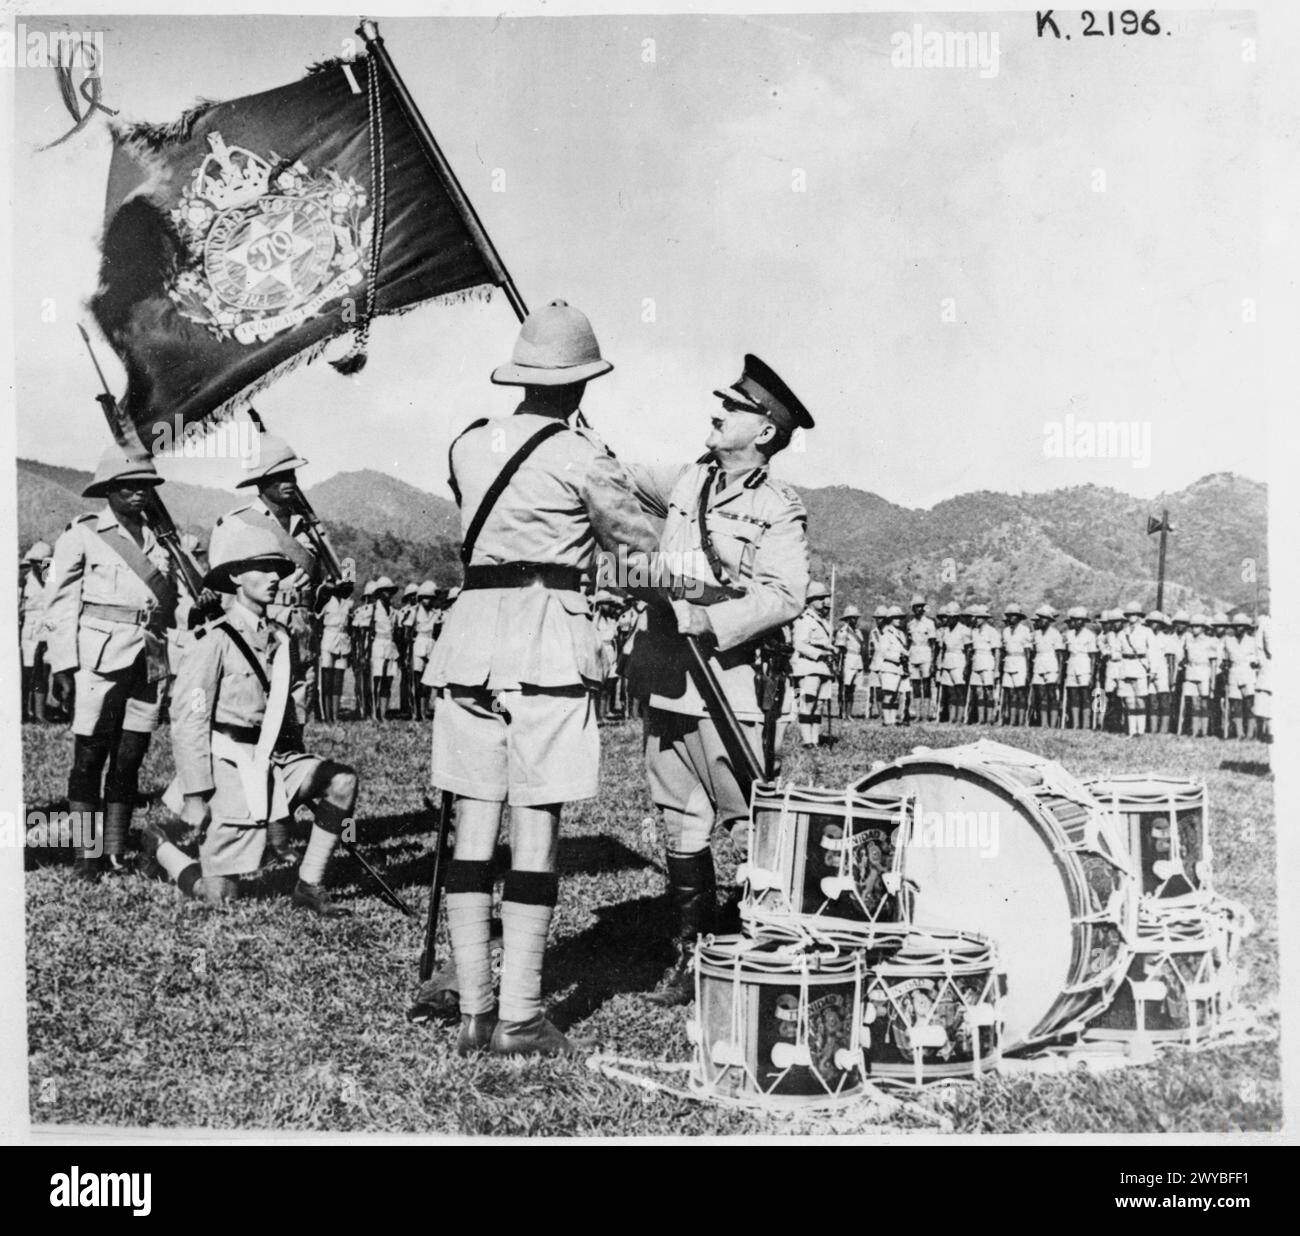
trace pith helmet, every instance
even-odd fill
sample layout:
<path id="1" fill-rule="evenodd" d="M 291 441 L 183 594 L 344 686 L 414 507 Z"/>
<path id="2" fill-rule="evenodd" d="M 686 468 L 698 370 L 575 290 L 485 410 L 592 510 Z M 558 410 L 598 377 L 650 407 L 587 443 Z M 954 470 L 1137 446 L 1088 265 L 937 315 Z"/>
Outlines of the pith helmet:
<path id="1" fill-rule="evenodd" d="M 1026 610 L 1017 602 L 1009 602 L 1004 607 L 1004 614 L 1009 615 L 1014 615 L 1025 616 Z"/>
<path id="2" fill-rule="evenodd" d="M 1190 623 L 1191 619 L 1187 610 L 1179 610 L 1173 615 L 1172 622 L 1176 624 L 1179 623 Z"/>
<path id="3" fill-rule="evenodd" d="M 374 581 L 373 590 L 375 593 L 386 592 L 393 592 L 396 588 L 396 584 L 390 578 L 385 575 L 381 575 L 378 579 Z"/>
<path id="4" fill-rule="evenodd" d="M 509 363 L 496 367 L 491 376 L 491 382 L 502 385 L 559 386 L 582 382 L 605 374 L 613 368 L 612 363 L 603 358 L 594 332 L 586 315 L 558 298 L 530 313 L 522 325 Z"/>
<path id="5" fill-rule="evenodd" d="M 1049 604 L 1045 603 L 1035 609 L 1034 616 L 1040 618 L 1054 619 L 1057 615 L 1055 608 Z"/>
<path id="6" fill-rule="evenodd" d="M 811 603 L 817 600 L 830 598 L 830 590 L 824 583 L 818 582 L 813 582 L 809 584 L 806 596 L 807 602 Z"/>
<path id="7" fill-rule="evenodd" d="M 298 455 L 284 439 L 270 433 L 261 433 L 255 438 L 252 452 L 244 462 L 249 473 L 236 484 L 236 488 L 247 487 L 306 465 L 308 461 Z"/>
<path id="8" fill-rule="evenodd" d="M 955 601 L 949 601 L 939 608 L 938 614 L 949 617 L 955 617 L 959 615 L 960 611 L 959 607 Z"/>
<path id="9" fill-rule="evenodd" d="M 982 603 L 975 603 L 968 608 L 967 612 L 967 616 L 989 618 L 989 609 L 987 605 Z"/>
<path id="10" fill-rule="evenodd" d="M 878 604 L 873 611 L 873 618 L 883 618 L 888 616 L 888 607 L 882 604 Z"/>
<path id="11" fill-rule="evenodd" d="M 1168 623 L 1168 619 L 1164 613 L 1158 610 L 1153 610 L 1146 614 L 1146 620 L 1148 623 L 1164 625 Z"/>
<path id="12" fill-rule="evenodd" d="M 128 459 L 122 450 L 115 445 L 104 450 L 91 481 L 82 491 L 82 496 L 88 498 L 103 497 L 112 489 L 125 482 L 146 482 L 156 486 L 163 483 L 150 458 Z"/>
<path id="13" fill-rule="evenodd" d="M 416 590 L 417 597 L 436 597 L 438 592 L 436 584 L 431 580 L 425 580 L 420 584 Z"/>
<path id="14" fill-rule="evenodd" d="M 1228 616 L 1222 612 L 1217 612 L 1213 615 L 1212 624 L 1217 627 L 1231 625 Z"/>
<path id="15" fill-rule="evenodd" d="M 842 618 L 846 619 L 851 618 L 857 618 L 861 616 L 861 611 L 856 605 L 850 604 L 843 609 Z"/>
<path id="16" fill-rule="evenodd" d="M 210 568 L 205 578 L 205 585 L 218 591 L 234 592 L 233 576 L 249 569 L 273 571 L 282 577 L 293 572 L 295 564 L 284 553 L 274 532 L 260 523 L 252 524 L 238 518 L 221 517 L 215 526 L 211 535 L 209 558 Z"/>
<path id="17" fill-rule="evenodd" d="M 1086 607 L 1081 606 L 1074 606 L 1069 609 L 1067 616 L 1068 620 L 1087 620 L 1087 615 Z"/>
<path id="18" fill-rule="evenodd" d="M 911 599 L 910 603 L 910 607 L 924 606 L 928 604 L 926 598 L 920 594 L 914 594 Z"/>
<path id="19" fill-rule="evenodd" d="M 416 596 L 418 592 L 418 586 L 413 582 L 409 582 L 403 589 L 402 596 L 404 600 Z"/>
<path id="20" fill-rule="evenodd" d="M 895 604 L 889 606 L 886 613 L 886 617 L 891 618 L 900 618 L 904 616 L 904 611 L 899 605 Z"/>
<path id="21" fill-rule="evenodd" d="M 1209 617 L 1203 613 L 1197 613 L 1191 620 L 1191 626 L 1198 626 L 1207 627 L 1211 625 L 1211 621 Z"/>
<path id="22" fill-rule="evenodd" d="M 49 544 L 43 540 L 39 540 L 32 545 L 24 556 L 23 561 L 28 562 L 49 560 L 52 556 L 52 550 Z"/>
<path id="23" fill-rule="evenodd" d="M 1250 616 L 1243 612 L 1239 612 L 1233 615 L 1232 621 L 1232 625 L 1236 626 L 1241 625 L 1253 626 L 1254 624 Z"/>
<path id="24" fill-rule="evenodd" d="M 1125 604 L 1122 613 L 1123 618 L 1135 614 L 1139 616 L 1143 616 L 1145 611 L 1137 602 L 1132 601 Z"/>
<path id="25" fill-rule="evenodd" d="M 785 431 L 791 432 L 796 428 L 812 429 L 815 423 L 807 409 L 781 378 L 762 360 L 751 354 L 745 354 L 742 375 L 726 391 L 714 390 L 715 396 L 723 400 L 740 404 L 757 413 L 765 416 Z"/>

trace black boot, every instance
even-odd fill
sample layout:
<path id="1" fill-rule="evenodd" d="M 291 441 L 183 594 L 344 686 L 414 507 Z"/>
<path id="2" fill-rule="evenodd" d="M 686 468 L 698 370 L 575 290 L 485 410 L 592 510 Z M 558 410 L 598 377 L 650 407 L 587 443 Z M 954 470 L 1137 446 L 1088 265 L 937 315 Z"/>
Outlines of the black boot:
<path id="1" fill-rule="evenodd" d="M 480 1014 L 465 1014 L 461 1016 L 461 1025 L 456 1046 L 456 1053 L 461 1056 L 467 1056 L 489 1050 L 498 1021 L 495 1007 L 492 1011 Z"/>
<path id="2" fill-rule="evenodd" d="M 707 847 L 694 855 L 668 854 L 667 861 L 671 898 L 677 919 L 676 937 L 674 941 L 675 958 L 656 989 L 648 998 L 654 1004 L 670 1007 L 688 1004 L 694 1000 L 693 949 L 697 936 L 708 934 L 713 930 L 716 913 L 716 884 L 712 851 Z"/>
<path id="3" fill-rule="evenodd" d="M 94 804 L 80 801 L 69 801 L 69 811 L 76 818 L 83 850 L 76 857 L 73 870 L 73 878 L 84 882 L 95 883 L 101 878 L 100 848 L 96 843 L 96 828 L 95 819 L 100 809 Z"/>
<path id="4" fill-rule="evenodd" d="M 105 804 L 104 815 L 104 838 L 102 868 L 106 874 L 122 874 L 128 870 L 124 854 L 133 808 L 129 803 L 109 801 Z"/>

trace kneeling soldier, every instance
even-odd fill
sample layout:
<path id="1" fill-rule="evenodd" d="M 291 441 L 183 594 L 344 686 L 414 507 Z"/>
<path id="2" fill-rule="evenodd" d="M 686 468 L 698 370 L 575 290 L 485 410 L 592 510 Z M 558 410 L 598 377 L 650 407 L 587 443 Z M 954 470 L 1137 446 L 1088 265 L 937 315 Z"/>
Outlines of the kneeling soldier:
<path id="1" fill-rule="evenodd" d="M 184 652 L 175 683 L 172 740 L 177 774 L 163 801 L 189 825 L 202 830 L 199 863 L 193 862 L 154 826 L 146 829 L 155 860 L 185 893 L 216 903 L 235 897 L 238 876 L 255 872 L 262 862 L 269 821 L 287 821 L 299 806 L 308 805 L 315 817 L 293 897 L 294 904 L 329 918 L 346 914 L 321 887 L 327 862 L 352 814 L 358 783 L 353 768 L 303 751 L 301 725 L 289 695 L 295 679 L 295 643 L 288 630 L 265 618 L 281 580 L 296 569 L 271 528 L 224 517 L 213 530 L 207 586 L 234 596 L 224 615 L 198 630 Z"/>

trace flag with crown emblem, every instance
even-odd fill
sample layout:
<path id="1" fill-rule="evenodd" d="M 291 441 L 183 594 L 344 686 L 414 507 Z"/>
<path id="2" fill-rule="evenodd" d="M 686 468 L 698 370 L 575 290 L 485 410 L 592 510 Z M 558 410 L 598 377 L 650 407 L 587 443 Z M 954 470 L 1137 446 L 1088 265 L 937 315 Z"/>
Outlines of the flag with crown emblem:
<path id="1" fill-rule="evenodd" d="M 120 409 L 150 451 L 171 443 L 171 431 L 210 424 L 247 404 L 253 395 L 287 370 L 318 355 L 333 338 L 354 331 L 353 354 L 337 367 L 347 373 L 362 364 L 370 319 L 432 300 L 467 296 L 500 281 L 421 144 L 412 118 L 371 58 L 317 66 L 296 83 L 259 94 L 198 106 L 167 127 L 140 125 L 114 131 L 99 286 L 90 309 L 127 369 L 128 385 Z"/>

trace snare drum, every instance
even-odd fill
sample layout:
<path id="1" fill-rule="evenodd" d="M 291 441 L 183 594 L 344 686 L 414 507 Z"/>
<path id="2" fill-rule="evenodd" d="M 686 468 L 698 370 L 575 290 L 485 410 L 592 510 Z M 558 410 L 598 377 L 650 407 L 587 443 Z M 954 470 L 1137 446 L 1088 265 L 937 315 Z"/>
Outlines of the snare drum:
<path id="1" fill-rule="evenodd" d="M 696 1049 L 691 1089 L 709 1098 L 776 1106 L 807 1106 L 838 1102 L 861 1094 L 865 1064 L 862 1037 L 864 966 L 861 952 L 753 940 L 742 936 L 709 937 L 698 945 L 695 954 L 696 1014 L 686 1029 Z"/>
<path id="2" fill-rule="evenodd" d="M 751 798 L 748 857 L 736 874 L 743 888 L 739 911 L 746 931 L 785 939 L 898 948 L 903 935 L 895 843 L 908 818 L 911 802 L 907 796 L 884 796 L 792 786 L 781 789 L 756 783 Z"/>
<path id="3" fill-rule="evenodd" d="M 1109 1007 L 1088 1028 L 1084 1037 L 1100 1040 L 1173 1041 L 1196 1046 L 1237 1002 L 1236 955 L 1240 935 L 1231 912 L 1240 909 L 1228 902 L 1217 908 L 1212 901 L 1177 906 L 1156 900 L 1144 904 L 1134 956 L 1126 981 L 1121 985 Z"/>
<path id="4" fill-rule="evenodd" d="M 865 1011 L 869 1039 L 868 1054 L 873 1075 L 895 1079 L 908 1079 L 919 1085 L 928 1080 L 977 1075 L 1000 1060 L 1001 1024 L 1001 982 L 994 949 L 989 941 L 966 933 L 916 928 L 908 936 L 900 952 L 868 968 Z"/>
<path id="5" fill-rule="evenodd" d="M 899 862 L 905 908 L 912 922 L 976 933 L 992 941 L 1007 980 L 1002 1002 L 1002 1052 L 1076 1032 L 1101 1012 L 1129 971 L 1136 932 L 1139 887 L 1118 820 L 1102 810 L 1096 799 L 1058 764 L 1002 744 L 982 741 L 942 750 L 923 749 L 872 772 L 853 787 L 866 793 L 915 794 L 913 825 Z"/>
<path id="6" fill-rule="evenodd" d="M 1162 898 L 1184 897 L 1198 889 L 1209 889 L 1211 881 L 1211 850 L 1208 836 L 1205 786 L 1199 782 L 1149 775 L 1111 777 L 1085 782 L 1086 787 L 1109 810 L 1119 816 L 1127 831 L 1130 856 L 1141 872 L 1141 894 Z"/>

